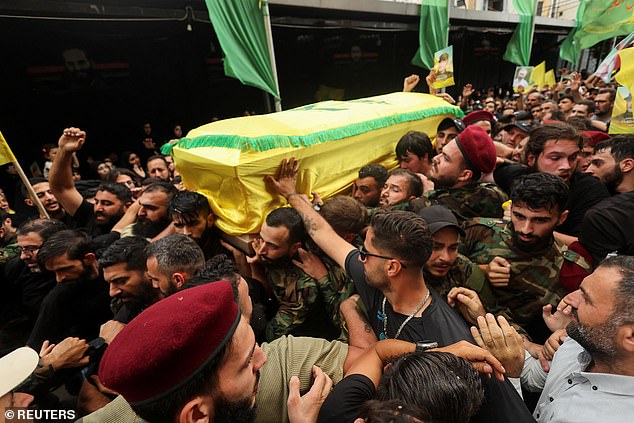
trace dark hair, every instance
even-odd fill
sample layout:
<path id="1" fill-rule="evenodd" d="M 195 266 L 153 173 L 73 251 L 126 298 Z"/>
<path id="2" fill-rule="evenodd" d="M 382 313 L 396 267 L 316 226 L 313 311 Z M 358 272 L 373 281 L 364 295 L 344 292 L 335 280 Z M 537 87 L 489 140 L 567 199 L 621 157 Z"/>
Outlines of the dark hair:
<path id="1" fill-rule="evenodd" d="M 20 225 L 17 230 L 17 235 L 21 236 L 30 233 L 37 233 L 44 241 L 57 232 L 67 229 L 64 223 L 55 219 L 33 219 L 25 222 Z"/>
<path id="2" fill-rule="evenodd" d="M 146 246 L 145 251 L 146 258 L 155 257 L 158 264 L 158 269 L 162 274 L 169 275 L 178 272 L 183 272 L 193 276 L 197 272 L 204 266 L 204 256 L 203 252 L 196 242 L 188 236 L 181 234 L 172 234 L 155 241 Z"/>
<path id="3" fill-rule="evenodd" d="M 432 249 L 432 237 L 428 226 L 426 222 L 423 218 L 412 212 L 398 210 L 378 209 L 372 217 L 370 225 L 374 234 L 373 242 L 374 246 L 388 254 L 394 256 L 414 265 L 422 267 L 430 257 Z"/>
<path id="4" fill-rule="evenodd" d="M 112 183 L 108 182 L 109 183 L 103 183 L 99 185 L 96 191 L 98 192 L 101 191 L 109 192 L 115 196 L 121 201 L 126 204 L 132 202 L 132 193 L 125 185 L 116 183 Z"/>
<path id="5" fill-rule="evenodd" d="M 237 292 L 237 284 L 240 276 L 233 261 L 224 254 L 218 254 L 209 259 L 204 265 L 187 284 L 187 288 L 193 287 L 216 281 L 225 280 L 229 281 Z"/>
<path id="6" fill-rule="evenodd" d="M 116 183 L 117 178 L 122 175 L 129 176 L 134 182 L 137 187 L 140 186 L 141 178 L 134 172 L 128 169 L 124 168 L 116 168 L 111 170 L 111 171 L 108 175 L 107 181 L 111 183 Z"/>
<path id="7" fill-rule="evenodd" d="M 168 198 L 168 201 L 171 201 L 174 196 L 178 191 L 174 186 L 166 182 L 158 182 L 154 182 L 150 184 L 144 189 L 143 193 L 158 192 L 162 192 L 166 194 Z"/>
<path id="8" fill-rule="evenodd" d="M 364 229 L 367 224 L 368 218 L 367 209 L 363 204 L 351 197 L 340 195 L 327 200 L 321 208 L 320 214 L 338 234 L 342 235 L 351 233 L 358 234 Z"/>
<path id="9" fill-rule="evenodd" d="M 531 106 L 530 107 L 531 113 L 534 108 L 539 107 L 541 109 L 542 104 L 543 103 L 540 102 L 536 103 Z"/>
<path id="10" fill-rule="evenodd" d="M 131 407 L 137 415 L 149 422 L 173 422 L 184 405 L 192 399 L 198 396 L 212 396 L 216 391 L 218 383 L 218 372 L 219 368 L 224 361 L 226 355 L 231 353 L 231 342 L 228 342 L 219 349 L 214 357 L 193 375 L 189 381 L 178 389 L 151 402 L 144 402 L 140 404 L 130 403 Z"/>
<path id="11" fill-rule="evenodd" d="M 609 100 L 610 102 L 614 102 L 616 97 L 616 90 L 612 88 L 601 88 L 598 93 L 599 94 L 609 94 Z"/>
<path id="12" fill-rule="evenodd" d="M 175 213 L 181 215 L 185 218 L 194 219 L 198 220 L 198 215 L 202 214 L 207 215 L 211 214 L 211 209 L 208 201 L 206 197 L 198 192 L 188 191 L 178 191 L 172 198 L 169 204 L 168 211 L 168 215 L 171 219 Z"/>
<path id="13" fill-rule="evenodd" d="M 119 164 L 120 167 L 132 170 L 133 168 L 131 164 L 129 162 L 129 157 L 134 154 L 138 157 L 138 153 L 128 151 L 124 151 L 121 155 L 120 159 Z"/>
<path id="14" fill-rule="evenodd" d="M 600 267 L 616 268 L 622 277 L 614 293 L 615 301 L 615 307 L 611 319 L 616 321 L 618 326 L 627 323 L 634 323 L 634 257 L 625 255 L 618 255 L 613 257 L 608 257 L 599 264 Z"/>
<path id="15" fill-rule="evenodd" d="M 404 403 L 399 399 L 385 401 L 373 400 L 366 401 L 360 409 L 359 416 L 365 420 L 365 423 L 419 423 L 430 418 L 426 412 L 415 405 Z"/>
<path id="16" fill-rule="evenodd" d="M 575 103 L 574 97 L 572 95 L 566 94 L 565 95 L 561 95 L 558 100 L 558 104 L 561 100 L 566 99 L 570 100 L 573 103 Z"/>
<path id="17" fill-rule="evenodd" d="M 550 111 L 551 115 L 550 119 L 548 120 L 553 120 L 561 122 L 565 122 L 566 120 L 566 115 L 560 110 L 553 110 L 555 111 Z"/>
<path id="18" fill-rule="evenodd" d="M 544 146 L 548 141 L 569 140 L 575 141 L 578 145 L 580 149 L 583 148 L 583 139 L 579 134 L 575 128 L 568 124 L 564 123 L 550 123 L 545 125 L 539 126 L 530 131 L 529 136 L 529 140 L 526 146 L 526 154 L 532 154 L 537 158 L 544 150 Z"/>
<path id="19" fill-rule="evenodd" d="M 265 220 L 267 225 L 271 227 L 278 227 L 283 226 L 287 228 L 289 232 L 289 238 L 288 243 L 291 244 L 298 242 L 304 242 L 307 238 L 307 234 L 301 217 L 295 209 L 287 207 L 283 207 L 274 210 L 268 214 Z"/>
<path id="20" fill-rule="evenodd" d="M 431 162 L 434 151 L 431 141 L 425 133 L 418 131 L 410 131 L 401 137 L 397 144 L 395 149 L 397 160 L 402 160 L 407 154 L 409 152 L 421 158 L 427 156 L 426 161 Z"/>
<path id="21" fill-rule="evenodd" d="M 29 178 L 29 182 L 31 186 L 35 186 L 35 185 L 40 183 L 47 182 L 48 184 L 48 180 L 46 178 L 38 177 L 32 177 L 34 178 Z M 30 198 L 30 194 L 26 186 L 22 182 L 20 185 L 20 190 L 22 197 L 27 199 Z"/>
<path id="22" fill-rule="evenodd" d="M 37 259 L 42 264 L 49 260 L 68 254 L 69 259 L 74 260 L 82 260 L 86 254 L 95 252 L 89 241 L 88 235 L 83 232 L 75 230 L 61 230 L 50 236 L 43 244 L 38 253 Z"/>
<path id="23" fill-rule="evenodd" d="M 470 363 L 449 353 L 439 352 L 426 352 L 406 354 L 394 360 L 384 373 L 378 385 L 376 398 L 380 400 L 401 399 L 405 404 L 417 406 L 427 414 L 432 421 L 441 421 L 445 423 L 467 423 L 478 410 L 484 398 L 484 391 L 481 379 Z"/>
<path id="24" fill-rule="evenodd" d="M 585 117 L 581 116 L 572 116 L 567 119 L 567 123 L 572 126 L 579 131 L 583 131 L 592 130 L 593 128 L 591 121 L 591 120 Z"/>
<path id="25" fill-rule="evenodd" d="M 544 208 L 551 210 L 555 205 L 560 215 L 566 209 L 569 195 L 569 188 L 562 178 L 558 176 L 542 172 L 536 172 L 530 174 L 521 176 L 515 179 L 512 184 L 510 198 L 514 204 L 525 204 L 529 209 L 534 210 Z"/>
<path id="26" fill-rule="evenodd" d="M 145 253 L 145 249 L 149 243 L 146 239 L 138 236 L 128 236 L 120 239 L 111 244 L 102 254 L 99 260 L 100 267 L 105 268 L 121 263 L 126 263 L 125 269 L 143 272 L 146 270 L 146 261 L 147 257 Z"/>
<path id="27" fill-rule="evenodd" d="M 148 158 L 146 162 L 146 168 L 150 161 L 159 159 L 163 161 L 165 164 L 167 168 L 168 166 L 168 164 L 164 156 L 162 155 L 153 155 L 149 157 Z"/>
<path id="28" fill-rule="evenodd" d="M 575 104 L 583 105 L 587 106 L 588 112 L 589 114 L 594 113 L 594 112 L 596 109 L 595 104 L 593 101 L 587 100 L 580 100 L 582 101 L 579 101 Z"/>
<path id="29" fill-rule="evenodd" d="M 12 221 L 14 220 L 11 218 L 11 214 L 4 210 L 0 210 L 0 226 L 2 226 L 2 225 L 6 219 L 10 219 Z"/>
<path id="30" fill-rule="evenodd" d="M 616 135 L 609 139 L 598 143 L 595 149 L 596 152 L 610 148 L 610 155 L 614 158 L 616 164 L 620 163 L 623 160 L 629 158 L 634 159 L 634 135 L 630 134 L 619 134 L 621 135 Z"/>
<path id="31" fill-rule="evenodd" d="M 407 195 L 410 196 L 418 197 L 422 196 L 423 192 L 423 186 L 422 182 L 418 176 L 414 173 L 408 169 L 403 169 L 399 168 L 394 170 L 390 172 L 389 176 L 405 176 L 408 182 L 408 190 Z"/>
<path id="32" fill-rule="evenodd" d="M 374 178 L 378 186 L 382 187 L 387 179 L 388 173 L 385 167 L 381 165 L 377 164 L 369 164 L 364 166 L 360 169 L 357 176 L 361 179 L 368 177 Z"/>

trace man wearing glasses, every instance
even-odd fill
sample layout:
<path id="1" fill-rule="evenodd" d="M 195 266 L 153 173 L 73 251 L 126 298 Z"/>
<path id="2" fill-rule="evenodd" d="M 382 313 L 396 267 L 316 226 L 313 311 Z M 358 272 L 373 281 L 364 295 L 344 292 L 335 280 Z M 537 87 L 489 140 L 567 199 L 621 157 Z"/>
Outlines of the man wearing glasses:
<path id="1" fill-rule="evenodd" d="M 422 270 L 432 252 L 432 237 L 427 224 L 423 218 L 407 211 L 379 209 L 373 216 L 362 247 L 357 249 L 340 237 L 313 208 L 307 197 L 296 192 L 297 161 L 292 158 L 282 162 L 278 178 L 267 178 L 278 194 L 283 195 L 299 213 L 309 234 L 318 246 L 345 270 L 353 280 L 368 313 L 370 324 L 379 339 L 399 339 L 412 342 L 434 341 L 442 347 L 461 340 L 474 341 L 461 317 L 437 294 L 427 287 Z M 485 421 L 532 421 L 530 414 L 510 383 L 491 380 L 486 387 L 487 399 L 478 414 Z"/>

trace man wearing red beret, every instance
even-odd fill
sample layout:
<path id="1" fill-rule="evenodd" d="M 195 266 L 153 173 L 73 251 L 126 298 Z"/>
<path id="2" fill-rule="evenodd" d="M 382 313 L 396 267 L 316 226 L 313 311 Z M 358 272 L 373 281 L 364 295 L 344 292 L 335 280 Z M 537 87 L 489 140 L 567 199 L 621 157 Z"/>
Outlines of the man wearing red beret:
<path id="1" fill-rule="evenodd" d="M 463 118 L 464 125 L 470 126 L 474 125 L 480 127 L 490 136 L 496 121 L 494 116 L 491 112 L 484 110 L 479 110 L 470 113 Z"/>
<path id="2" fill-rule="evenodd" d="M 594 150 L 594 149 L 599 142 L 609 139 L 610 137 L 607 133 L 600 131 L 582 131 L 581 135 L 583 139 L 583 147 L 579 153 L 577 160 L 577 169 L 581 172 L 585 172 L 590 164 Z"/>
<path id="3" fill-rule="evenodd" d="M 492 140 L 482 128 L 473 125 L 466 128 L 460 135 L 448 143 L 438 155 L 433 159 L 429 177 L 434 184 L 434 189 L 427 191 L 421 199 L 413 202 L 414 208 L 419 209 L 423 207 L 437 204 L 442 205 L 452 210 L 462 220 L 474 217 L 501 217 L 503 213 L 502 204 L 509 199 L 495 184 L 479 182 L 481 175 L 489 173 L 494 170 L 496 159 L 496 151 Z"/>

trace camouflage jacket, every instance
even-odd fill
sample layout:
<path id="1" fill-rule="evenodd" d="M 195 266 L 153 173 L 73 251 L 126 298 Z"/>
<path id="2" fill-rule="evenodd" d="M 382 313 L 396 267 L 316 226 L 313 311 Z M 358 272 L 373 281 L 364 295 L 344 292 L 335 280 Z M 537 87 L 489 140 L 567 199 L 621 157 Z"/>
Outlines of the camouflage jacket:
<path id="1" fill-rule="evenodd" d="M 412 205 L 415 211 L 417 211 L 424 207 L 435 205 L 442 205 L 454 212 L 461 223 L 468 219 L 476 217 L 486 217 L 501 218 L 503 214 L 502 204 L 508 200 L 508 196 L 495 184 L 491 183 L 477 183 L 458 188 L 440 188 L 426 192 L 421 198 L 412 201 Z"/>
<path id="2" fill-rule="evenodd" d="M 458 254 L 456 261 L 448 273 L 444 278 L 437 278 L 433 276 L 428 272 L 424 271 L 424 278 L 426 283 L 442 296 L 445 301 L 450 290 L 455 287 L 463 287 L 471 289 L 477 293 L 486 311 L 496 315 L 501 315 L 505 317 L 509 323 L 522 335 L 529 336 L 521 326 L 514 323 L 511 311 L 506 307 L 500 305 L 497 300 L 494 293 L 493 288 L 487 279 L 485 273 L 481 270 L 479 266 L 461 254 Z"/>
<path id="3" fill-rule="evenodd" d="M 348 298 L 356 292 L 353 281 L 341 267 L 328 257 L 321 255 L 320 258 L 328 270 L 328 276 L 317 280 L 320 292 L 323 299 L 326 310 L 334 326 L 338 328 L 342 328 L 342 318 L 339 311 L 339 307 L 342 301 Z"/>
<path id="4" fill-rule="evenodd" d="M 289 333 L 302 324 L 319 299 L 319 288 L 318 281 L 308 275 L 296 266 L 290 264 L 286 266 L 266 267 L 266 278 L 273 292 L 279 303 L 278 311 L 268 324 L 266 328 L 266 339 L 271 341 Z"/>
<path id="5" fill-rule="evenodd" d="M 16 242 L 6 245 L 0 247 L 0 266 L 4 264 L 14 257 L 20 255 L 20 250 Z"/>
<path id="6" fill-rule="evenodd" d="M 511 265 L 511 273 L 509 285 L 505 287 L 491 287 L 499 305 L 510 308 L 515 322 L 523 326 L 530 324 L 534 319 L 541 318 L 543 306 L 547 304 L 557 305 L 567 293 L 559 281 L 559 273 L 565 261 L 573 263 L 589 273 L 592 269 L 583 257 L 568 249 L 566 245 L 554 240 L 545 248 L 539 251 L 527 252 L 518 249 L 513 243 L 511 222 L 484 218 L 477 218 L 465 223 L 466 236 L 459 250 L 477 264 L 489 264 L 495 256 L 504 257 Z"/>

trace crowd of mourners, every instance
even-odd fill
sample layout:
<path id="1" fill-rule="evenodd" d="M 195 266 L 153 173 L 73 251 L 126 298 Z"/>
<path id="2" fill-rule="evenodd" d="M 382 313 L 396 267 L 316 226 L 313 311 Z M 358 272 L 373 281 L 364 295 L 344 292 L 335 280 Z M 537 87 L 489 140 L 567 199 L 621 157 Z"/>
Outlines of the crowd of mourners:
<path id="1" fill-rule="evenodd" d="M 65 128 L 56 145 L 45 145 L 46 160 L 31 180 L 32 192 L 21 183 L 12 165 L 5 166 L 0 197 L 0 357 L 0 407 L 70 410 L 83 422 L 525 422 L 630 422 L 634 405 L 634 215 L 634 135 L 608 135 L 616 95 L 615 86 L 574 74 L 554 87 L 529 87 L 506 99 L 465 86 L 457 102 L 445 92 L 430 92 L 463 109 L 464 118 L 445 117 L 433 133 L 409 132 L 394 140 L 397 170 L 371 162 L 360 168 L 349 193 L 326 199 L 296 191 L 301 162 L 288 156 L 264 182 L 271 195 L 284 197 L 289 204 L 268 213 L 257 236 L 229 237 L 219 231 L 208 198 L 185 187 L 171 157 L 159 154 L 148 123 L 138 149 L 89 163 L 95 178 L 80 170 L 77 154 L 91 137 L 79 128 Z M 412 91 L 420 79 L 415 74 L 404 79 L 404 91 Z M 174 139 L 184 136 L 177 126 Z"/>

